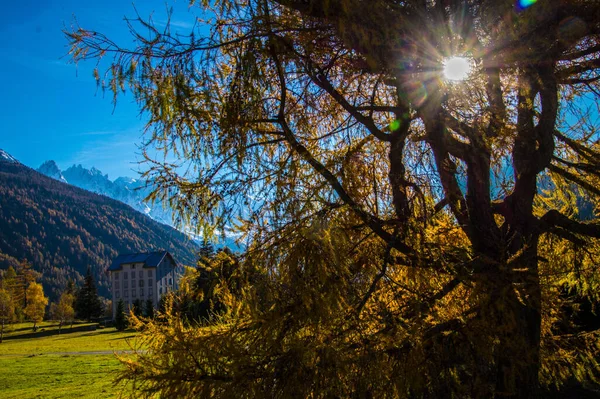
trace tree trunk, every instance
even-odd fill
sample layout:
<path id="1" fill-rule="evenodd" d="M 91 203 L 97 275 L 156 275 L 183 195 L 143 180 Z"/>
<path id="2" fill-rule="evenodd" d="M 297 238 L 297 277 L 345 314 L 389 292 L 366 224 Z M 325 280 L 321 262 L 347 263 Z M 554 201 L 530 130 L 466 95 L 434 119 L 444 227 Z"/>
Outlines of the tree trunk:
<path id="1" fill-rule="evenodd" d="M 541 291 L 537 269 L 537 245 L 524 250 L 525 260 L 514 266 L 510 264 L 510 270 L 504 273 L 503 283 L 496 286 L 494 302 L 494 322 L 499 343 L 496 354 L 496 396 L 511 398 L 533 398 L 539 395 L 540 346 L 541 334 Z M 515 269 L 527 270 L 523 272 L 514 272 Z M 518 277 L 513 276 L 518 273 Z"/>
<path id="2" fill-rule="evenodd" d="M 3 335 L 5 323 L 4 319 L 3 318 L 2 323 L 0 330 L 0 343 L 4 342 L 3 341 Z"/>

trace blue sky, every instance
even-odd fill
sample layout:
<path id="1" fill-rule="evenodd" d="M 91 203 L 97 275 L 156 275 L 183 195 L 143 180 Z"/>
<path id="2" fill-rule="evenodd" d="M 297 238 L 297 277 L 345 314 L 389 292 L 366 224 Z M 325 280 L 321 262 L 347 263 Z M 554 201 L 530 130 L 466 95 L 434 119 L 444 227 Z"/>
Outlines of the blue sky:
<path id="1" fill-rule="evenodd" d="M 140 143 L 145 122 L 140 116 L 138 107 L 130 96 L 121 97 L 115 109 L 112 103 L 112 96 L 97 89 L 92 74 L 94 62 L 83 63 L 77 66 L 69 63 L 67 41 L 61 30 L 71 26 L 75 16 L 81 28 L 100 31 L 121 44 L 127 45 L 133 43 L 122 18 L 136 16 L 131 2 L 112 0 L 97 2 L 66 0 L 20 0 L 3 4 L 0 20 L 0 74 L 3 78 L 0 99 L 0 147 L 28 166 L 36 168 L 46 160 L 54 159 L 62 170 L 79 163 L 88 168 L 94 166 L 114 179 L 119 176 L 135 176 L 139 154 L 137 147 Z M 180 33 L 188 33 L 194 23 L 197 10 L 188 8 L 188 0 L 171 2 L 174 9 L 171 26 Z M 142 17 L 152 16 L 158 26 L 166 20 L 166 6 L 164 1 L 156 0 L 135 1 L 135 6 Z"/>

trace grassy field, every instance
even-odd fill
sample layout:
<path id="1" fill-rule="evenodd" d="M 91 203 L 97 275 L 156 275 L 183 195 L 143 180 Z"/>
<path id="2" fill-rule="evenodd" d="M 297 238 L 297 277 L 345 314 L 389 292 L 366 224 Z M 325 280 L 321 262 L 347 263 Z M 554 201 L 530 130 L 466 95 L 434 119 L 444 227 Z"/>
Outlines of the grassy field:
<path id="1" fill-rule="evenodd" d="M 44 323 L 34 335 L 29 324 L 14 326 L 0 346 L 0 397 L 4 399 L 13 398 L 108 398 L 117 397 L 124 387 L 113 387 L 114 374 L 122 367 L 111 351 L 131 350 L 130 344 L 134 343 L 135 334 L 131 331 L 119 332 L 112 328 L 97 329 L 91 332 L 92 325 L 76 325 L 72 331 L 65 327 L 59 336 L 56 326 Z"/>

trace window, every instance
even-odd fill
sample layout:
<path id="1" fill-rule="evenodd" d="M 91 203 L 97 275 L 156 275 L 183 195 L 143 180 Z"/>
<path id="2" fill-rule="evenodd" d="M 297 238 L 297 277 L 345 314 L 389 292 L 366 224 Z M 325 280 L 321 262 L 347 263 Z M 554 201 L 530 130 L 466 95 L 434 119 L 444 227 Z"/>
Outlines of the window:
<path id="1" fill-rule="evenodd" d="M 134 264 L 132 264 L 131 267 L 131 269 L 135 269 L 136 265 Z"/>
<path id="2" fill-rule="evenodd" d="M 144 287 L 144 280 L 139 280 L 139 287 Z"/>
<path id="3" fill-rule="evenodd" d="M 120 298 L 120 291 L 115 291 L 115 298 Z"/>
<path id="4" fill-rule="evenodd" d="M 114 279 L 118 279 L 119 275 L 119 272 L 117 271 L 113 273 Z"/>
<path id="5" fill-rule="evenodd" d="M 153 294 L 153 290 L 152 287 L 149 287 L 148 291 L 148 295 L 150 298 Z"/>
<path id="6" fill-rule="evenodd" d="M 143 288 L 140 288 L 140 297 L 144 298 L 142 297 L 144 297 L 144 292 Z"/>
<path id="7" fill-rule="evenodd" d="M 168 283 L 170 285 L 172 285 L 172 278 L 169 278 Z"/>
<path id="8" fill-rule="evenodd" d="M 147 272 L 147 276 L 150 277 L 154 276 L 153 275 L 153 271 L 152 270 L 148 270 Z"/>
<path id="9" fill-rule="evenodd" d="M 114 283 L 114 287 L 117 291 L 120 287 L 120 285 L 119 281 L 115 281 Z"/>
<path id="10" fill-rule="evenodd" d="M 153 281 L 154 280 L 150 279 L 148 281 L 148 286 L 151 287 L 153 283 Z"/>
<path id="11" fill-rule="evenodd" d="M 128 298 L 128 290 L 124 290 L 124 298 Z"/>
<path id="12" fill-rule="evenodd" d="M 132 289 L 132 298 L 136 298 L 137 297 L 136 294 L 136 290 L 134 289 Z"/>
<path id="13" fill-rule="evenodd" d="M 126 280 L 128 278 L 128 274 L 127 271 L 122 272 L 124 273 L 123 278 Z"/>
<path id="14" fill-rule="evenodd" d="M 162 295 L 162 288 L 159 288 L 159 295 Z"/>
<path id="15" fill-rule="evenodd" d="M 144 271 L 140 270 L 138 275 L 140 279 L 143 278 L 143 272 Z"/>
<path id="16" fill-rule="evenodd" d="M 126 289 L 128 288 L 128 281 L 124 281 L 123 287 Z"/>

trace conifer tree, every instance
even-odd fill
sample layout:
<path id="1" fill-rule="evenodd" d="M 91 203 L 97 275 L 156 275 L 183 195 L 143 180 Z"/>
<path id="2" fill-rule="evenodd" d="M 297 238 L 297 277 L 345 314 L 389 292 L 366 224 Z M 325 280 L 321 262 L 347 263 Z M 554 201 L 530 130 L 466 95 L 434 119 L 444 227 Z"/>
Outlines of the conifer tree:
<path id="1" fill-rule="evenodd" d="M 74 297 L 75 297 L 76 293 L 76 286 L 74 280 L 70 278 L 71 279 L 68 279 L 66 287 L 64 293 L 71 295 Z"/>
<path id="2" fill-rule="evenodd" d="M 211 241 L 204 237 L 201 243 L 200 248 L 198 252 L 198 259 L 197 266 L 200 267 L 208 265 L 211 261 L 215 254 L 214 246 Z"/>
<path id="3" fill-rule="evenodd" d="M 239 296 L 215 289 L 225 310 L 208 325 L 192 328 L 181 320 L 175 307 L 166 306 L 163 322 L 144 326 L 150 349 L 138 356 L 123 377 L 139 381 L 144 393 L 173 397 L 536 397 L 544 386 L 560 386 L 569 376 L 598 382 L 600 334 L 559 334 L 555 326 L 565 315 L 560 289 L 565 284 L 594 299 L 599 297 L 600 222 L 581 218 L 581 201 L 597 213 L 600 206 L 600 182 L 596 103 L 600 97 L 600 5 L 593 1 L 503 1 L 226 0 L 197 2 L 199 20 L 212 24 L 184 36 L 141 19 L 129 21 L 136 41 L 132 48 L 122 47 L 102 34 L 76 27 L 68 34 L 74 61 L 111 57 L 107 71 L 94 71 L 99 83 L 118 96 L 128 86 L 149 117 L 146 154 L 157 148 L 172 152 L 176 165 L 148 158 L 147 178 L 156 183 L 155 197 L 176 205 L 182 220 L 197 220 L 202 230 L 237 228 L 248 243 L 242 269 L 258 269 L 261 282 L 244 285 Z M 463 80 L 455 80 L 455 61 L 463 65 Z"/>
<path id="4" fill-rule="evenodd" d="M 144 316 L 150 319 L 154 318 L 154 307 L 152 299 L 147 299 L 145 303 Z"/>
<path id="5" fill-rule="evenodd" d="M 114 323 L 115 321 L 115 327 L 118 331 L 122 331 L 126 329 L 127 327 L 127 322 L 125 312 L 125 305 L 122 299 L 120 299 L 117 303 L 115 318 Z"/>
<path id="6" fill-rule="evenodd" d="M 12 299 L 15 312 L 17 319 L 22 319 L 23 314 L 23 310 L 26 305 L 25 293 L 26 289 L 26 285 L 23 279 L 17 275 L 15 269 L 10 265 L 4 276 L 2 287 L 8 291 Z"/>
<path id="7" fill-rule="evenodd" d="M 132 311 L 135 316 L 142 316 L 144 311 L 143 302 L 140 300 L 142 299 L 135 299 L 137 300 L 133 301 L 132 307 Z"/>
<path id="8" fill-rule="evenodd" d="M 0 288 L 0 344 L 3 340 L 4 329 L 5 331 L 5 325 L 13 321 L 14 317 L 15 317 L 13 300 L 12 299 L 9 292 L 5 288 Z"/>
<path id="9" fill-rule="evenodd" d="M 75 300 L 75 307 L 76 317 L 82 319 L 89 321 L 102 316 L 104 311 L 102 302 L 98 294 L 94 279 L 90 267 L 88 267 L 83 286 L 78 289 Z"/>

